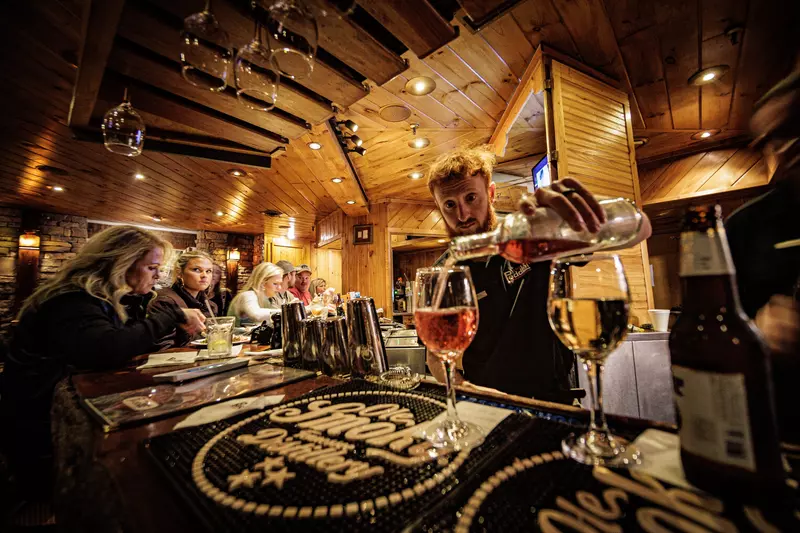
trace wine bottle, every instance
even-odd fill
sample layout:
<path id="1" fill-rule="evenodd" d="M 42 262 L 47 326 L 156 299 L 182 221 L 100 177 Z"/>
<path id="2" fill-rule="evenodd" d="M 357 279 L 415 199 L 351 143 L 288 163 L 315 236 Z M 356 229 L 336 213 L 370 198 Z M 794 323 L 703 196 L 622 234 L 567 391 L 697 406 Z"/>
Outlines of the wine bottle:
<path id="1" fill-rule="evenodd" d="M 455 261 L 459 261 L 498 254 L 512 262 L 521 263 L 544 261 L 569 253 L 588 253 L 611 248 L 622 247 L 636 239 L 643 221 L 643 214 L 633 203 L 624 198 L 603 198 L 598 201 L 605 211 L 607 220 L 598 233 L 592 233 L 587 230 L 576 231 L 559 215 L 552 209 L 540 208 L 532 215 L 516 212 L 505 216 L 493 231 L 454 238 L 450 246 L 450 255 Z"/>

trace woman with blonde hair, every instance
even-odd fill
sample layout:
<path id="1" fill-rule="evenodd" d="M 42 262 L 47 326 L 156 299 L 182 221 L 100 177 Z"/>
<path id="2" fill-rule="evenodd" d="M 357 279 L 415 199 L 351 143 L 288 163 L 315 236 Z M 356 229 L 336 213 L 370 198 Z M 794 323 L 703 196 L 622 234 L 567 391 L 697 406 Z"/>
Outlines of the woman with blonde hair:
<path id="1" fill-rule="evenodd" d="M 325 279 L 321 278 L 316 278 L 310 282 L 309 291 L 313 298 L 324 293 L 327 288 L 327 283 Z"/>
<path id="2" fill-rule="evenodd" d="M 178 326 L 191 334 L 204 328 L 204 317 L 195 310 L 170 305 L 146 315 L 147 304 L 154 295 L 152 289 L 159 276 L 159 267 L 171 250 L 170 244 L 150 232 L 131 226 L 113 226 L 93 236 L 73 258 L 65 263 L 55 276 L 41 285 L 25 302 L 18 317 L 4 371 L 0 376 L 0 412 L 4 434 L 8 440 L 7 452 L 13 456 L 11 463 L 32 480 L 48 480 L 50 448 L 50 408 L 55 384 L 74 371 L 92 371 L 117 368 L 129 362 L 133 356 L 155 351 L 159 339 Z"/>
<path id="3" fill-rule="evenodd" d="M 213 269 L 214 265 L 211 257 L 207 252 L 191 249 L 186 249 L 175 260 L 171 271 L 172 285 L 158 290 L 157 297 L 150 305 L 151 311 L 159 308 L 165 305 L 169 306 L 176 305 L 182 309 L 195 309 L 199 311 L 206 317 L 216 316 L 218 311 L 216 304 L 210 301 L 206 292 L 213 278 Z M 181 328 L 176 328 L 164 339 L 175 346 L 184 346 L 193 340 L 194 336 Z"/>
<path id="4" fill-rule="evenodd" d="M 240 293 L 235 296 L 230 305 L 228 316 L 237 316 L 237 322 L 246 321 L 259 323 L 268 319 L 274 314 L 280 312 L 280 308 L 270 307 L 270 298 L 274 298 L 283 288 L 283 269 L 272 263 L 260 263 L 254 269 L 250 277 Z"/>

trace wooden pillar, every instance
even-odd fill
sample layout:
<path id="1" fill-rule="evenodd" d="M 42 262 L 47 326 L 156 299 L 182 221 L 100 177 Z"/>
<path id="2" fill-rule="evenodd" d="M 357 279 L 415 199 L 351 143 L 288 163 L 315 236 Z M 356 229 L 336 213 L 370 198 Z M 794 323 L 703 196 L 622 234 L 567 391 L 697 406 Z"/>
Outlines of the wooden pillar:
<path id="1" fill-rule="evenodd" d="M 627 94 L 554 59 L 551 63 L 553 136 L 556 152 L 550 152 L 550 163 L 556 167 L 558 178 L 572 177 L 578 179 L 593 193 L 613 197 L 625 197 L 635 202 L 640 209 L 643 205 L 640 192 L 628 98 Z M 631 314 L 633 323 L 649 323 L 648 309 L 654 307 L 647 244 L 643 243 L 618 252 L 625 267 L 631 293 Z"/>
<path id="2" fill-rule="evenodd" d="M 392 301 L 391 296 L 390 250 L 387 214 L 387 203 L 371 204 L 369 215 L 354 217 L 345 217 L 343 227 L 342 262 L 342 292 L 357 291 L 363 296 L 368 296 L 374 299 L 377 308 L 383 308 L 386 316 L 391 316 Z M 354 244 L 354 225 L 373 224 L 373 238 L 371 244 Z"/>

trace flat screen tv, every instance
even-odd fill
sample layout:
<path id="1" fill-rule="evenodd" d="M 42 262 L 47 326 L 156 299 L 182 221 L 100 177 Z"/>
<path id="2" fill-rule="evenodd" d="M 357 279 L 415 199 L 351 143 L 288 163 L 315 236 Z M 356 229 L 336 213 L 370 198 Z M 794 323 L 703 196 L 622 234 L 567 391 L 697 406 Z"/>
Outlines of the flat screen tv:
<path id="1" fill-rule="evenodd" d="M 546 155 L 533 167 L 532 171 L 534 186 L 534 190 L 537 190 L 542 187 L 546 187 L 551 185 L 550 169 L 548 163 L 548 158 Z"/>

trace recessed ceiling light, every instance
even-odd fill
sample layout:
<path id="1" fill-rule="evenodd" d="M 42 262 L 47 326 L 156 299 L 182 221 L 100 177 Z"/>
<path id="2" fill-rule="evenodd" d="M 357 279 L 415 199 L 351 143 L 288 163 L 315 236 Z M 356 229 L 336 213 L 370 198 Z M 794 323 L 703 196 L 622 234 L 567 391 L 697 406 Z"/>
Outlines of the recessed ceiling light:
<path id="1" fill-rule="evenodd" d="M 216 216 L 223 216 L 224 214 L 224 212 L 222 211 L 218 211 L 214 214 L 216 214 Z"/>
<path id="2" fill-rule="evenodd" d="M 690 137 L 694 140 L 702 140 L 707 139 L 719 133 L 721 130 L 703 130 L 705 131 L 697 132 Z"/>
<path id="3" fill-rule="evenodd" d="M 243 170 L 236 168 L 234 168 L 232 169 L 227 170 L 227 173 L 233 176 L 237 177 L 241 177 L 247 174 Z"/>
<path id="4" fill-rule="evenodd" d="M 635 147 L 638 147 L 646 145 L 649 141 L 649 138 L 645 137 L 637 137 L 635 138 L 634 139 L 634 143 Z"/>
<path id="5" fill-rule="evenodd" d="M 53 185 L 52 190 L 58 192 L 63 192 L 64 190 L 65 189 L 61 186 L 54 186 Z"/>
<path id="6" fill-rule="evenodd" d="M 339 177 L 335 177 L 334 179 L 333 177 L 331 181 L 334 183 L 341 183 L 345 180 L 343 178 Z"/>
<path id="7" fill-rule="evenodd" d="M 380 118 L 388 122 L 402 122 L 408 119 L 412 114 L 411 110 L 407 107 L 402 105 L 388 105 L 380 109 L 379 114 Z"/>
<path id="8" fill-rule="evenodd" d="M 160 222 L 163 220 L 161 216 L 156 214 L 154 215 L 152 215 L 151 219 L 155 222 Z"/>
<path id="9" fill-rule="evenodd" d="M 408 177 L 414 180 L 419 179 L 423 177 L 423 173 L 418 171 L 413 171 L 415 172 L 411 172 L 408 176 L 410 176 Z"/>
<path id="10" fill-rule="evenodd" d="M 436 88 L 436 83 L 432 78 L 425 76 L 421 76 L 410 79 L 406 84 L 405 91 L 413 95 L 421 96 L 429 94 Z"/>
<path id="11" fill-rule="evenodd" d="M 421 149 L 426 147 L 430 145 L 430 140 L 425 137 L 416 137 L 407 143 L 409 146 L 416 149 Z"/>
<path id="12" fill-rule="evenodd" d="M 307 144 L 309 148 L 313 150 L 317 150 L 321 149 L 322 145 L 320 143 L 316 142 L 310 142 Z"/>
<path id="13" fill-rule="evenodd" d="M 703 85 L 715 82 L 724 76 L 730 68 L 728 65 L 718 65 L 699 70 L 688 79 L 688 84 L 693 85 Z"/>
<path id="14" fill-rule="evenodd" d="M 134 176 L 136 180 L 141 180 L 145 179 L 145 175 L 137 172 Z"/>
<path id="15" fill-rule="evenodd" d="M 438 239 L 438 242 L 441 243 L 445 243 L 448 241 L 445 239 Z"/>
<path id="16" fill-rule="evenodd" d="M 349 205 L 354 205 L 356 202 L 353 200 L 349 200 L 345 202 Z"/>

